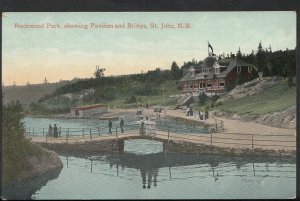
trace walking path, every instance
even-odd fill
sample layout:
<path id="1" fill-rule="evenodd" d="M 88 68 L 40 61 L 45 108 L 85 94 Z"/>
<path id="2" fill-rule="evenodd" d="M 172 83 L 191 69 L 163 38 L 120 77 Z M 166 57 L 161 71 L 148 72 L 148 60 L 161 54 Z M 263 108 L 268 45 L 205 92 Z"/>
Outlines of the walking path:
<path id="1" fill-rule="evenodd" d="M 170 117 L 180 117 L 189 120 L 204 122 L 210 125 L 215 125 L 215 119 L 223 121 L 225 130 L 224 133 L 239 133 L 252 134 L 273 135 L 288 135 L 295 136 L 296 134 L 296 130 L 292 129 L 290 129 L 278 128 L 260 124 L 251 122 L 247 122 L 239 120 L 234 120 L 226 118 L 218 117 L 214 117 L 216 118 L 209 116 L 210 117 L 206 121 L 202 120 L 200 120 L 191 116 L 187 116 L 185 115 L 185 111 L 181 110 L 167 110 L 166 115 Z"/>
<path id="2" fill-rule="evenodd" d="M 204 134 L 194 134 L 174 133 L 162 131 L 157 131 L 155 137 L 155 138 L 166 139 L 179 142 L 190 142 L 198 144 L 211 145 L 226 148 L 245 148 L 252 149 L 259 148 L 267 150 L 287 150 L 291 151 L 296 150 L 296 135 L 295 137 L 296 130 L 290 129 L 278 128 L 251 122 L 246 122 L 238 120 L 216 117 L 217 120 L 222 120 L 224 125 L 224 130 L 222 133 Z M 205 121 L 190 116 L 186 116 L 184 110 L 176 110 L 166 109 L 166 117 L 179 117 L 191 121 L 203 122 L 213 127 L 215 126 L 215 118 L 211 116 Z M 117 139 L 116 134 L 111 136 L 92 136 L 92 139 L 88 136 L 83 137 L 79 136 L 68 139 L 68 143 L 82 143 L 88 141 L 104 141 L 110 139 Z M 127 132 L 125 129 L 125 133 L 119 134 L 118 139 L 123 138 L 139 136 L 138 131 L 132 132 Z M 48 143 L 66 143 L 66 138 L 62 137 L 60 138 L 48 138 Z M 148 116 L 150 118 L 156 118 L 156 115 L 152 109 L 144 109 L 144 116 Z M 45 142 L 45 137 L 34 137 L 31 139 L 35 142 Z M 129 109 L 125 112 L 132 115 L 136 112 L 136 109 Z M 160 115 L 163 117 L 165 116 L 164 110 Z"/>

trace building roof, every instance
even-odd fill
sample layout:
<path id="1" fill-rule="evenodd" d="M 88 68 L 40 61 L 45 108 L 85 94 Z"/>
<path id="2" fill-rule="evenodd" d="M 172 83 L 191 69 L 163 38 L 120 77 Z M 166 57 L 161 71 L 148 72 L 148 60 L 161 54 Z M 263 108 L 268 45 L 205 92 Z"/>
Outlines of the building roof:
<path id="1" fill-rule="evenodd" d="M 211 56 L 210 56 L 206 58 L 205 58 L 203 62 L 200 66 L 202 68 L 211 68 L 213 65 L 217 60 L 215 57 Z"/>
<path id="2" fill-rule="evenodd" d="M 91 105 L 86 105 L 74 108 L 74 109 L 83 110 L 96 108 L 101 107 L 106 107 L 106 105 L 104 104 L 95 104 Z"/>
<path id="3" fill-rule="evenodd" d="M 216 61 L 218 65 L 222 67 L 226 67 L 226 69 L 219 74 L 215 75 L 218 77 L 226 77 L 229 72 L 233 70 L 236 66 L 251 66 L 255 68 L 257 71 L 257 69 L 254 65 L 246 63 L 245 61 L 235 58 L 228 58 L 217 61 L 218 60 L 214 57 L 210 56 L 206 58 L 205 58 L 204 62 L 199 67 L 199 69 L 210 68 L 214 69 L 213 67 Z M 203 77 L 203 74 L 199 73 L 195 73 L 194 76 L 190 69 L 189 70 L 184 76 L 181 80 L 182 81 L 190 81 L 202 79 L 212 79 L 214 75 L 214 73 L 208 74 L 208 75 Z"/>

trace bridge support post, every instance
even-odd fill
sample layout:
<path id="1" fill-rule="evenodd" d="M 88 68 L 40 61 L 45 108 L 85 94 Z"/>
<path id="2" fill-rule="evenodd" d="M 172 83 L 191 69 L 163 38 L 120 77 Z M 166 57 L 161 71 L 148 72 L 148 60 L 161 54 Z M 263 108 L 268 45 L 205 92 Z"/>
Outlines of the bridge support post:
<path id="1" fill-rule="evenodd" d="M 46 133 L 46 142 L 47 144 L 48 134 L 48 133 Z"/>
<path id="2" fill-rule="evenodd" d="M 168 129 L 168 143 L 170 138 L 169 128 Z"/>
<path id="3" fill-rule="evenodd" d="M 210 146 L 212 146 L 212 132 L 211 130 L 211 135 Z"/>
<path id="4" fill-rule="evenodd" d="M 124 140 L 118 140 L 118 145 L 119 153 L 122 153 L 120 154 L 124 153 Z"/>
<path id="5" fill-rule="evenodd" d="M 66 132 L 66 143 L 68 143 L 68 134 L 69 128 Z"/>
<path id="6" fill-rule="evenodd" d="M 100 128 L 98 126 L 98 133 L 100 137 Z"/>
<path id="7" fill-rule="evenodd" d="M 252 150 L 254 148 L 254 144 L 253 141 L 254 135 L 252 133 Z"/>
<path id="8" fill-rule="evenodd" d="M 82 128 L 82 135 L 84 139 L 84 128 Z"/>
<path id="9" fill-rule="evenodd" d="M 90 139 L 92 142 L 92 132 L 90 128 Z"/>
<path id="10" fill-rule="evenodd" d="M 116 139 L 118 139 L 118 135 L 117 126 L 116 127 Z"/>

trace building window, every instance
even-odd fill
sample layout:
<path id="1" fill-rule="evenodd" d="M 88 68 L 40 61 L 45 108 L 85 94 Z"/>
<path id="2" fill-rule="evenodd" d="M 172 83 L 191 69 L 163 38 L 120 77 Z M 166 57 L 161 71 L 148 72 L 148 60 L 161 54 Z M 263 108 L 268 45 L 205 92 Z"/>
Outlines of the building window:
<path id="1" fill-rule="evenodd" d="M 211 87 L 212 85 L 210 81 L 207 83 L 207 87 Z"/>
<path id="2" fill-rule="evenodd" d="M 252 71 L 252 66 L 248 66 L 248 72 L 251 73 Z"/>
<path id="3" fill-rule="evenodd" d="M 207 87 L 206 86 L 206 83 L 203 83 L 203 88 Z"/>
<path id="4" fill-rule="evenodd" d="M 241 71 L 241 66 L 237 66 L 237 73 L 240 73 Z"/>
<path id="5" fill-rule="evenodd" d="M 215 74 L 219 74 L 220 72 L 220 68 L 216 68 L 215 70 Z"/>
<path id="6" fill-rule="evenodd" d="M 225 84 L 226 83 L 222 82 L 218 84 L 221 86 L 225 86 Z"/>

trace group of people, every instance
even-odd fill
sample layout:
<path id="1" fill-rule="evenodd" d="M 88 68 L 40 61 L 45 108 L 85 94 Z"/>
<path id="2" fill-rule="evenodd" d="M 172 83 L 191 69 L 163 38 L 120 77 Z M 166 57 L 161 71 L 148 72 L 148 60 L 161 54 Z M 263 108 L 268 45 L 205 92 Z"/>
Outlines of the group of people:
<path id="1" fill-rule="evenodd" d="M 144 117 L 141 119 L 140 130 L 139 134 L 143 136 L 143 135 L 147 134 L 150 135 L 154 135 L 156 134 L 156 130 L 155 121 L 154 119 L 149 120 L 149 119 L 147 116 L 144 120 Z"/>
<path id="2" fill-rule="evenodd" d="M 207 110 L 205 111 L 198 111 L 198 119 L 202 120 L 206 121 L 204 120 L 208 119 L 208 112 Z M 194 115 L 193 111 L 191 107 L 189 107 L 186 111 L 186 116 L 194 116 Z M 196 113 L 195 116 L 196 118 Z"/>
<path id="3" fill-rule="evenodd" d="M 186 111 L 186 116 L 193 116 L 193 111 L 191 107 L 189 107 Z"/>
<path id="4" fill-rule="evenodd" d="M 112 122 L 110 119 L 108 122 L 108 127 L 109 129 L 108 134 L 112 135 Z M 124 128 L 123 130 L 124 122 L 123 118 L 120 118 L 120 125 L 121 133 L 124 133 Z"/>
<path id="5" fill-rule="evenodd" d="M 205 112 L 199 111 L 198 114 L 198 116 L 199 114 L 198 119 L 206 121 L 204 120 L 208 119 L 208 111 L 206 110 Z"/>
<path id="6" fill-rule="evenodd" d="M 49 124 L 48 133 L 48 137 L 52 137 L 57 138 L 60 134 L 59 130 L 58 132 L 58 128 L 55 123 L 53 128 L 51 125 L 52 124 Z"/>

